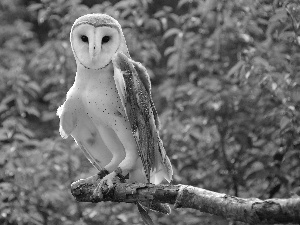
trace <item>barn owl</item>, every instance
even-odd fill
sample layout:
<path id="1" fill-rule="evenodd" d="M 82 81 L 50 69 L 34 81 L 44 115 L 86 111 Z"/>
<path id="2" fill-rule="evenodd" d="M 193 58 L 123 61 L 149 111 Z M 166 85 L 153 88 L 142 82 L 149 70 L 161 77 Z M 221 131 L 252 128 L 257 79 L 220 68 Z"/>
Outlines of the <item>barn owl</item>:
<path id="1" fill-rule="evenodd" d="M 120 24 L 113 18 L 104 14 L 88 14 L 77 19 L 71 29 L 70 38 L 71 45 L 77 66 L 77 71 L 74 84 L 67 93 L 66 101 L 59 108 L 57 113 L 60 119 L 60 134 L 64 139 L 71 135 L 89 160 L 98 170 L 101 178 L 98 188 L 105 184 L 111 189 L 115 178 L 128 178 L 125 182 L 150 183 L 158 184 L 165 180 L 170 182 L 173 174 L 172 167 L 159 136 L 158 125 L 158 117 L 151 96 L 151 88 L 150 81 L 147 71 L 141 64 L 134 61 L 130 58 L 126 43 Z"/>

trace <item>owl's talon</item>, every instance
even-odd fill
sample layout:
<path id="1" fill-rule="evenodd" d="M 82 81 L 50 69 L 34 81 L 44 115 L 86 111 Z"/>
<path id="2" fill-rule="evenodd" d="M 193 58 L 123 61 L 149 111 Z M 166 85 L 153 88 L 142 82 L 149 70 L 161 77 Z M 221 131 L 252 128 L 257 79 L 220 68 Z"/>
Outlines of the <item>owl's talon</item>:
<path id="1" fill-rule="evenodd" d="M 107 185 L 108 189 L 111 189 L 113 187 L 114 183 L 117 183 L 116 178 L 117 174 L 114 172 L 111 173 L 107 175 L 100 181 L 99 186 L 100 184 L 103 189 L 104 185 Z"/>
<path id="2" fill-rule="evenodd" d="M 99 171 L 97 175 L 98 175 L 99 179 L 103 179 L 105 176 L 109 174 L 108 170 L 105 169 L 101 169 L 103 170 Z"/>
<path id="3" fill-rule="evenodd" d="M 97 186 L 93 192 L 93 195 L 100 197 L 102 197 L 102 196 L 105 191 L 102 186 L 102 183 L 101 182 L 104 177 L 110 173 L 105 169 L 103 169 L 99 171 L 97 175 L 98 175 L 98 179 L 100 179 L 100 181 Z"/>
<path id="4" fill-rule="evenodd" d="M 129 179 L 129 172 L 125 177 L 122 173 L 122 170 L 119 166 L 115 171 L 116 175 L 119 179 L 121 183 L 126 183 L 126 179 Z"/>
<path id="5" fill-rule="evenodd" d="M 114 172 L 112 172 L 103 177 L 98 184 L 93 193 L 93 195 L 97 196 L 102 197 L 102 195 L 107 193 L 113 188 L 114 184 L 118 182 L 119 181 L 116 173 Z M 97 174 L 101 177 L 102 174 L 103 176 L 103 173 L 106 173 L 107 170 L 103 170 L 105 171 L 103 172 L 101 171 Z M 101 173 L 100 176 L 99 173 L 100 173 Z"/>

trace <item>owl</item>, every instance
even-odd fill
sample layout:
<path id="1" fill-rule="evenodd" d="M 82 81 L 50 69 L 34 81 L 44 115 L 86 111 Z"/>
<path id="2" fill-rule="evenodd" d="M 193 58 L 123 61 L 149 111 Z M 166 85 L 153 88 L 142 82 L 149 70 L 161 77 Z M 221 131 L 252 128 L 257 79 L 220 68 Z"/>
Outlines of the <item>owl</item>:
<path id="1" fill-rule="evenodd" d="M 99 170 L 100 181 L 98 188 L 106 184 L 111 189 L 116 178 L 124 182 L 135 183 L 160 183 L 164 180 L 170 182 L 173 174 L 171 163 L 166 153 L 159 135 L 159 126 L 158 117 L 151 96 L 151 88 L 149 76 L 145 68 L 139 63 L 133 61 L 130 57 L 121 27 L 117 20 L 105 14 L 88 14 L 77 19 L 71 29 L 70 38 L 71 45 L 77 66 L 77 70 L 74 83 L 67 93 L 66 100 L 59 108 L 57 113 L 60 119 L 60 126 L 59 130 L 62 137 L 66 138 L 71 135 L 93 166 Z"/>

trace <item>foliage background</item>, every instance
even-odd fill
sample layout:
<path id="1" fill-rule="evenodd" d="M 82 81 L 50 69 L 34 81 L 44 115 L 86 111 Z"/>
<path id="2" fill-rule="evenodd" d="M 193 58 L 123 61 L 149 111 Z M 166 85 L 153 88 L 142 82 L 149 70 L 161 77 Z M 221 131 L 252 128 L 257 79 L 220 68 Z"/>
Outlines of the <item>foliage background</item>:
<path id="1" fill-rule="evenodd" d="M 300 94 L 300 78 L 299 74 L 300 56 L 300 6 L 297 0 L 236 0 L 228 1 L 206 0 L 134 0 L 110 1 L 82 0 L 1 0 L 0 5 L 0 159 L 0 224 L 8 225 L 27 224 L 47 225 L 66 224 L 142 224 L 136 208 L 128 204 L 103 203 L 97 204 L 75 202 L 70 193 L 70 184 L 77 179 L 87 177 L 96 172 L 71 139 L 63 140 L 59 137 L 56 110 L 64 100 L 67 91 L 73 83 L 76 68 L 69 41 L 70 28 L 76 18 L 84 14 L 94 12 L 106 13 L 116 18 L 122 25 L 132 57 L 146 66 L 151 76 L 154 100 L 162 123 L 161 135 L 174 167 L 174 183 L 188 184 L 215 191 L 242 197 L 281 198 L 300 193 L 300 128 L 299 124 Z M 179 209 L 166 216 L 151 213 L 152 218 L 160 224 L 235 224 L 221 218 L 188 209 Z"/>

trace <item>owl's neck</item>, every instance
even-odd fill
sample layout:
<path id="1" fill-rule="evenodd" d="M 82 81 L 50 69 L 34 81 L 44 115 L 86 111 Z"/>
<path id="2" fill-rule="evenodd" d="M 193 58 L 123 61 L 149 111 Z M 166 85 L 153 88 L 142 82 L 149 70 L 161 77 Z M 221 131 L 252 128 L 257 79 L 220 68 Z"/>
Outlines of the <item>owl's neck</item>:
<path id="1" fill-rule="evenodd" d="M 88 69 L 79 63 L 78 65 L 77 63 L 77 71 L 75 79 L 75 83 L 85 86 L 86 86 L 87 83 L 95 82 L 100 79 L 103 80 L 107 80 L 113 79 L 113 66 L 111 62 L 108 66 L 107 66 L 101 69 L 97 70 L 92 69 Z"/>
<path id="2" fill-rule="evenodd" d="M 97 74 L 105 72 L 111 71 L 113 67 L 112 66 L 112 62 L 111 62 L 106 66 L 104 68 L 98 69 L 94 70 L 96 69 L 90 69 L 84 66 L 80 63 L 77 62 L 77 73 L 84 73 L 88 72 L 90 74 Z"/>

